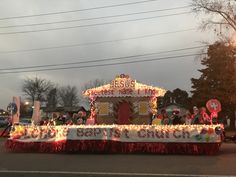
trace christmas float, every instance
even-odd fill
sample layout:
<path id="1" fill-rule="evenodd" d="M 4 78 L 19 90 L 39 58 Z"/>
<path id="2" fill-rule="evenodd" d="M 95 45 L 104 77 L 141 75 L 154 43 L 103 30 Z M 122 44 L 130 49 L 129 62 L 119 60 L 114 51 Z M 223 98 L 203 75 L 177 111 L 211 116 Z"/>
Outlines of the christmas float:
<path id="1" fill-rule="evenodd" d="M 150 86 L 139 83 L 131 78 L 127 75 L 122 74 L 118 76 L 109 84 L 86 90 L 83 94 L 89 97 L 91 102 L 91 116 L 87 121 L 87 125 L 62 125 L 58 126 L 50 125 L 31 125 L 25 126 L 19 125 L 15 125 L 12 129 L 10 136 L 5 145 L 9 151 L 18 152 L 49 152 L 57 153 L 61 152 L 92 153 L 149 153 L 160 154 L 192 154 L 196 155 L 203 154 L 210 155 L 218 153 L 222 140 L 223 127 L 219 124 L 213 125 L 151 125 L 151 119 L 153 115 L 157 113 L 157 97 L 164 95 L 166 91 L 162 88 Z"/>

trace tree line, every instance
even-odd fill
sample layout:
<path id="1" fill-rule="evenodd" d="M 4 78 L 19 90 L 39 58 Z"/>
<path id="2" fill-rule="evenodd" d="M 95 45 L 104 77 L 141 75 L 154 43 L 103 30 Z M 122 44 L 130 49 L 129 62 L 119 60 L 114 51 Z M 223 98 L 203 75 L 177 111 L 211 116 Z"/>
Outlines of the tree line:
<path id="1" fill-rule="evenodd" d="M 51 81 L 44 78 L 42 78 L 35 76 L 37 77 L 31 78 L 27 78 L 23 80 L 22 87 L 22 91 L 26 99 L 33 103 L 35 101 L 45 102 L 47 108 L 52 109 L 53 109 L 60 106 L 63 107 L 75 107 L 79 106 L 81 95 L 80 95 L 77 87 L 72 85 L 59 86 L 58 84 L 54 83 Z M 84 85 L 81 90 L 85 90 L 90 88 L 99 86 L 105 83 L 105 81 L 100 79 L 96 79 L 84 84 Z"/>

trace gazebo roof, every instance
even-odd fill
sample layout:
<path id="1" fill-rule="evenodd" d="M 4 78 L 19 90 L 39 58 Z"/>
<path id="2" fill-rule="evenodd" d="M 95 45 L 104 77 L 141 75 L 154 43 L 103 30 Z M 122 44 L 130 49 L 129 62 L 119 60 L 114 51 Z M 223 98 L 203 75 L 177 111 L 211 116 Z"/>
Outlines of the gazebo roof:
<path id="1" fill-rule="evenodd" d="M 157 97 L 160 96 L 164 96 L 166 90 L 162 88 L 151 86 L 145 84 L 139 83 L 132 79 L 127 75 L 121 74 L 123 75 L 118 76 L 108 84 L 94 88 L 89 89 L 83 92 L 84 97 L 85 96 L 92 97 L 148 97 L 153 96 Z"/>

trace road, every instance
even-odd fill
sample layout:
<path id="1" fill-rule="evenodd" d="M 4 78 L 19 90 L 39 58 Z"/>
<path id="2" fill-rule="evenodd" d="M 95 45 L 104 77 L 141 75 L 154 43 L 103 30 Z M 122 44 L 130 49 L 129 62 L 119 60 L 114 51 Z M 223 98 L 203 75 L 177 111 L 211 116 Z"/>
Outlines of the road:
<path id="1" fill-rule="evenodd" d="M 0 155 L 1 159 L 0 164 L 0 176 L 9 177 L 17 176 L 18 177 L 40 177 L 47 176 L 54 177 L 80 176 L 94 176 L 98 177 L 103 176 L 159 176 L 205 176 L 236 176 L 236 144 L 232 143 L 223 143 L 219 154 L 214 156 L 169 155 L 132 154 L 56 154 L 23 153 L 9 153 L 4 150 L 3 145 L 4 140 L 1 140 L 1 148 Z"/>

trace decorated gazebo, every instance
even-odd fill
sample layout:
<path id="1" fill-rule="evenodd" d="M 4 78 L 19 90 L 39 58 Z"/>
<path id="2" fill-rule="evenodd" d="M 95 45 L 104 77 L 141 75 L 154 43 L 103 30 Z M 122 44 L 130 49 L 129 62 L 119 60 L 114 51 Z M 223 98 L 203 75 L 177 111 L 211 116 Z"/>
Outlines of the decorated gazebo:
<path id="1" fill-rule="evenodd" d="M 95 120 L 96 124 L 150 124 L 152 115 L 157 113 L 157 97 L 165 94 L 166 90 L 162 88 L 151 86 L 137 82 L 128 75 L 122 74 L 118 76 L 108 84 L 98 87 L 89 89 L 83 92 L 84 96 L 89 96 L 91 103 L 91 115 L 90 119 Z"/>

